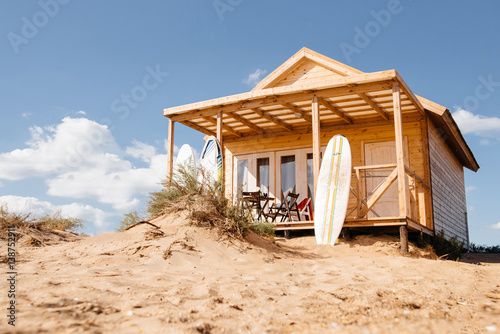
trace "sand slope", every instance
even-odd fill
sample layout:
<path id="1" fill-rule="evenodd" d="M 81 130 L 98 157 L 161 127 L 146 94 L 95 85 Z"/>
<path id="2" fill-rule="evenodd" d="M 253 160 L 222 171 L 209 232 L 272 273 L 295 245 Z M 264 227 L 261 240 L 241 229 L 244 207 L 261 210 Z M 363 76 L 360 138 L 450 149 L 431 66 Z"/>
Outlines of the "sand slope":
<path id="1" fill-rule="evenodd" d="M 79 238 L 38 248 L 18 246 L 18 311 L 15 330 L 3 319 L 0 325 L 0 332 L 23 333 L 248 333 L 320 333 L 481 333 L 500 328 L 500 257 L 496 255 L 468 257 L 462 262 L 440 261 L 417 257 L 426 253 L 412 248 L 413 258 L 399 255 L 397 239 L 364 237 L 332 247 L 315 245 L 314 237 L 302 237 L 289 240 L 277 239 L 275 244 L 251 234 L 251 243 L 225 239 L 212 230 L 188 226 L 182 212 L 151 221 L 160 228 L 144 223 L 122 233 L 108 233 L 88 238 Z M 0 305 L 8 305 L 7 294 L 1 293 Z"/>

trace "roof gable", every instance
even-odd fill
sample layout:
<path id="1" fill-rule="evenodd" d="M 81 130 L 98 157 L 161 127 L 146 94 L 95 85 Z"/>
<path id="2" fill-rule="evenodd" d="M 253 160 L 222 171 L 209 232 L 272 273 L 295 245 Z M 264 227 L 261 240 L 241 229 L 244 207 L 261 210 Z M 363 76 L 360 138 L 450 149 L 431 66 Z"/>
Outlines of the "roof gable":
<path id="1" fill-rule="evenodd" d="M 254 91 L 263 89 L 295 85 L 309 83 L 320 82 L 327 78 L 345 77 L 353 75 L 362 74 L 363 72 L 353 68 L 306 48 L 302 49 L 271 73 L 258 84 L 255 86 Z"/>

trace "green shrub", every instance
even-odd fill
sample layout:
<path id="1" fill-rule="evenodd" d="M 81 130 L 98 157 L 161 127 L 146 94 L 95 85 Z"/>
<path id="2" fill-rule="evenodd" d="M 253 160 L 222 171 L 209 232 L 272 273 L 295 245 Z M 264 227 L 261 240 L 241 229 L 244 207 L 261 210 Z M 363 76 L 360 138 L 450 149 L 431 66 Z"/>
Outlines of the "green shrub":
<path id="1" fill-rule="evenodd" d="M 250 224 L 250 229 L 256 233 L 260 235 L 271 237 L 275 236 L 275 227 L 272 223 L 265 221 L 261 222 L 256 222 L 251 225 Z"/>
<path id="2" fill-rule="evenodd" d="M 139 215 L 137 211 L 133 211 L 124 215 L 124 217 L 120 224 L 120 225 L 117 229 L 118 232 L 123 231 L 128 227 L 138 223 L 143 220 Z"/>
<path id="3" fill-rule="evenodd" d="M 465 251 L 464 244 L 463 242 L 459 242 L 455 236 L 449 239 L 445 238 L 443 229 L 434 236 L 432 243 L 432 247 L 434 248 L 436 255 L 443 259 L 454 260 L 460 259 Z"/>
<path id="4" fill-rule="evenodd" d="M 493 246 L 479 245 L 472 243 L 470 245 L 469 252 L 472 253 L 500 253 L 500 245 Z"/>

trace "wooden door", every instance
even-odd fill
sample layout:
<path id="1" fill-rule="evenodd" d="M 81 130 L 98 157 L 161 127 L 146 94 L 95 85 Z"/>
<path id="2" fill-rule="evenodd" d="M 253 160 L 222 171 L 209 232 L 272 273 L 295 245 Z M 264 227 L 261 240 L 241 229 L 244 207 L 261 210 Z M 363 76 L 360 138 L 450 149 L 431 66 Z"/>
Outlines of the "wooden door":
<path id="1" fill-rule="evenodd" d="M 397 163 L 395 141 L 386 141 L 384 142 L 365 143 L 365 165 L 372 165 L 393 164 Z M 373 208 L 368 214 L 369 218 L 378 217 L 395 217 L 399 216 L 399 202 L 397 182 L 394 182 Z M 376 188 L 392 171 L 391 169 L 378 169 L 376 170 L 370 170 L 366 171 L 365 185 L 366 193 L 365 197 Z"/>

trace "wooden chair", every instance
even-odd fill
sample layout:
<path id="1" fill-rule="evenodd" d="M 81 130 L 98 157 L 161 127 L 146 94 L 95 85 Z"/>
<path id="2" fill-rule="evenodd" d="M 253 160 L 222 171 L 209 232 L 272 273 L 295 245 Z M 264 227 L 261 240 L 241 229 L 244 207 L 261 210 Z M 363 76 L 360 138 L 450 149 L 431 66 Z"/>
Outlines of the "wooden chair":
<path id="1" fill-rule="evenodd" d="M 309 198 L 305 198 L 307 199 L 303 199 L 298 205 L 298 207 L 301 219 L 308 221 L 314 220 L 313 219 L 311 208 L 311 199 Z"/>
<path id="2" fill-rule="evenodd" d="M 286 196 L 284 201 L 279 205 L 270 207 L 269 213 L 265 214 L 265 218 L 271 218 L 271 222 L 275 222 L 278 217 L 280 217 L 280 223 L 288 220 L 292 221 L 295 214 L 299 221 L 301 220 L 300 215 L 298 208 L 297 201 L 299 194 L 295 194 L 290 192 L 288 192 Z"/>

